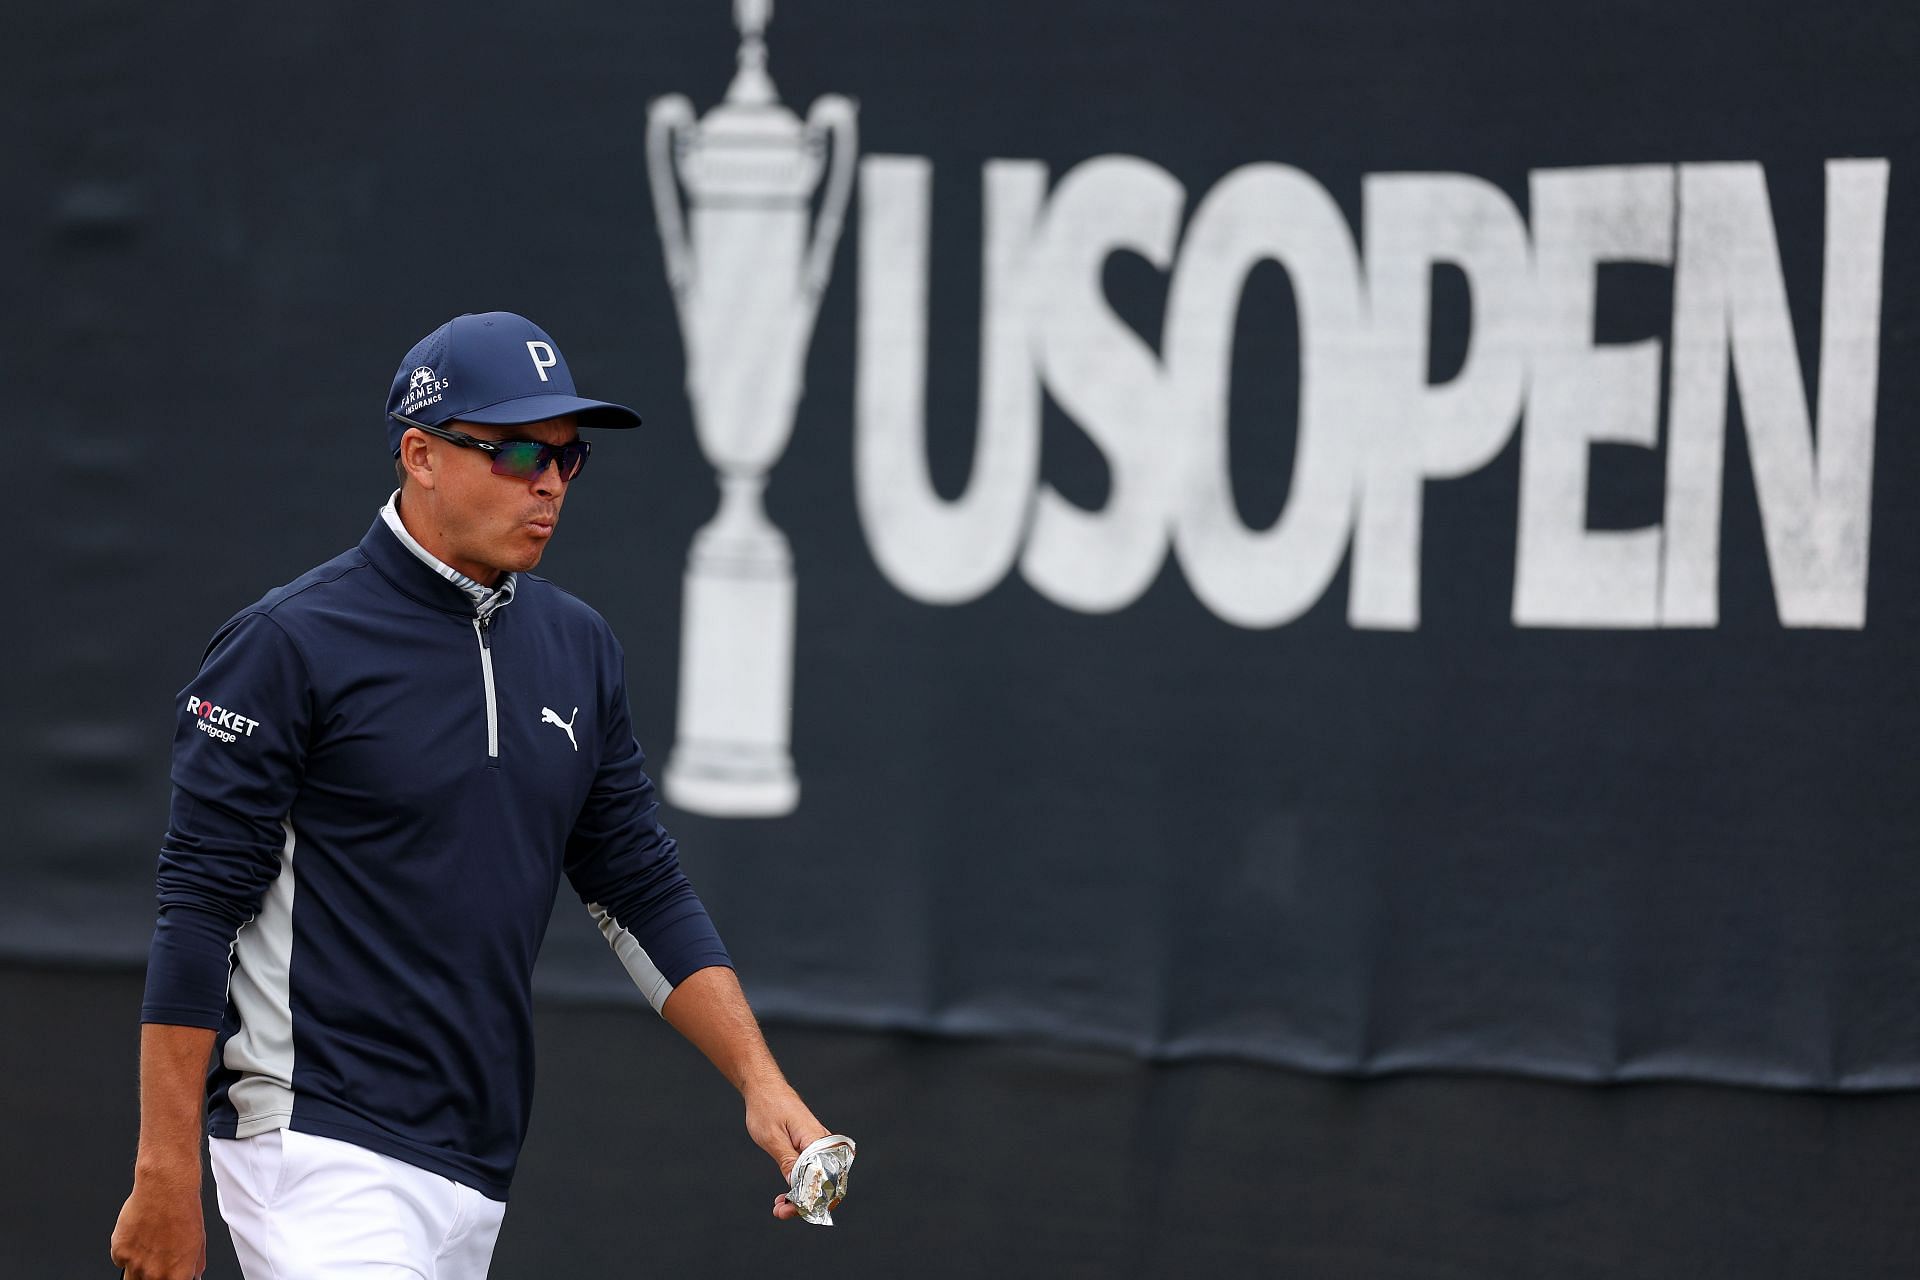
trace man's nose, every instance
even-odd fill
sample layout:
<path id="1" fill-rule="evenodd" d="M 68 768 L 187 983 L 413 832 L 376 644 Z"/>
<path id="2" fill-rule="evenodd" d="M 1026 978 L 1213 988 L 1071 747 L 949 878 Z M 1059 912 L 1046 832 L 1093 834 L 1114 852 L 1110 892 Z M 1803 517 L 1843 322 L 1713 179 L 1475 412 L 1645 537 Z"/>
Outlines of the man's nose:
<path id="1" fill-rule="evenodd" d="M 549 498 L 556 498 L 563 494 L 569 482 L 562 477 L 560 461 L 556 458 L 549 460 L 548 464 L 537 473 L 532 482 L 532 489 L 535 494 Z"/>

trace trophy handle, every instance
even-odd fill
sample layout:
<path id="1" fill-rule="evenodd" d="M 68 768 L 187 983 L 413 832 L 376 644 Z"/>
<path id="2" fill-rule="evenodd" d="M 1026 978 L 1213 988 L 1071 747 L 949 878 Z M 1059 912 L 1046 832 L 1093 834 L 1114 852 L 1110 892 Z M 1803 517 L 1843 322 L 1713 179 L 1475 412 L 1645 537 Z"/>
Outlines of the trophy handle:
<path id="1" fill-rule="evenodd" d="M 676 129 L 684 132 L 692 128 L 695 119 L 691 103 L 685 96 L 675 94 L 655 99 L 649 106 L 646 145 L 651 191 L 657 223 L 663 246 L 667 276 L 677 307 L 681 305 L 693 281 L 693 260 L 673 169 L 672 145 Z"/>
<path id="2" fill-rule="evenodd" d="M 828 130 L 832 135 L 831 168 L 820 212 L 804 269 L 804 285 L 809 302 L 817 305 L 826 285 L 851 192 L 854 162 L 857 155 L 856 105 L 842 95 L 825 95 L 813 102 L 806 124 L 811 135 Z"/>

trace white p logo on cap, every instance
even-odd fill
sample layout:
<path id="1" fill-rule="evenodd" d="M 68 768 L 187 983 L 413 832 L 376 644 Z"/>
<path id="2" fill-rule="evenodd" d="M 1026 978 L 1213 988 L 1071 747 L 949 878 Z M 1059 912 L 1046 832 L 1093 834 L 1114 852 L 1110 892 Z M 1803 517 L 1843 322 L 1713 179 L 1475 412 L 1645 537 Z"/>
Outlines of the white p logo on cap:
<path id="1" fill-rule="evenodd" d="M 539 340 L 527 340 L 526 347 L 542 382 L 548 382 L 547 370 L 557 365 L 557 356 L 550 344 Z"/>

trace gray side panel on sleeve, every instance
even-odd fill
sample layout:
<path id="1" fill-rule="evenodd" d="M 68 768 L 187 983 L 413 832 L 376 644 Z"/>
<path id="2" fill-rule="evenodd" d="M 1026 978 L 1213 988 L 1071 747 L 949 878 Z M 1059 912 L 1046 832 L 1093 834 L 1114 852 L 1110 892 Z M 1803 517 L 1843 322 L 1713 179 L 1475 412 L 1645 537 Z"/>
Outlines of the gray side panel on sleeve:
<path id="1" fill-rule="evenodd" d="M 674 989 L 631 933 L 619 924 L 600 903 L 587 903 L 588 911 L 635 983 L 658 1013 Z"/>

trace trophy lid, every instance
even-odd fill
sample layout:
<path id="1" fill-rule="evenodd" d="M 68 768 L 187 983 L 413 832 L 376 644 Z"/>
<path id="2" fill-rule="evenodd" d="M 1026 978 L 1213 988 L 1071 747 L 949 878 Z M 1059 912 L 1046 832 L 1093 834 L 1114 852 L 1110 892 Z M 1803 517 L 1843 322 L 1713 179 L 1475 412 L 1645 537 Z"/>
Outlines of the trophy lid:
<path id="1" fill-rule="evenodd" d="M 772 13 L 772 0 L 735 0 L 735 20 L 742 34 L 737 71 L 724 100 L 701 118 L 692 134 L 682 139 L 679 157 L 682 176 L 691 191 L 708 200 L 721 198 L 805 200 L 818 182 L 823 161 L 824 144 L 795 113 L 781 103 L 766 67 L 765 27 Z"/>
<path id="2" fill-rule="evenodd" d="M 765 105 L 777 102 L 777 93 L 766 68 L 767 54 L 764 36 L 765 28 L 772 15 L 772 0 L 735 0 L 735 21 L 743 39 L 737 55 L 738 69 L 726 95 L 726 102 L 742 105 Z"/>

